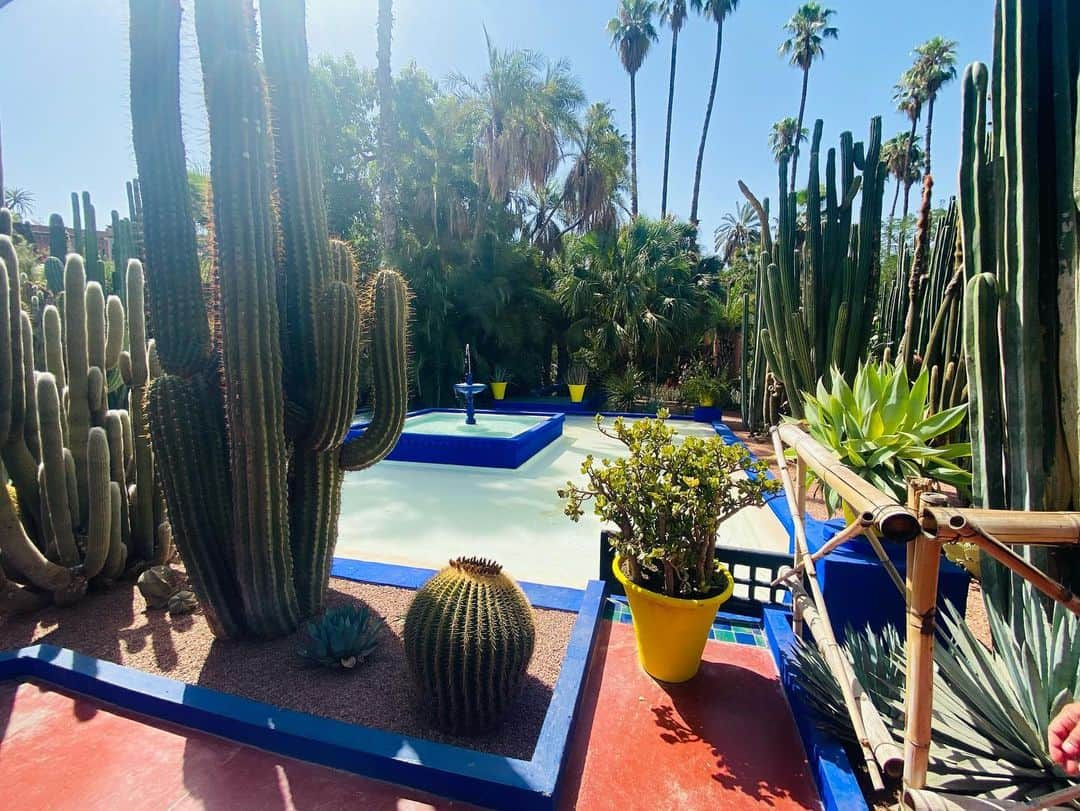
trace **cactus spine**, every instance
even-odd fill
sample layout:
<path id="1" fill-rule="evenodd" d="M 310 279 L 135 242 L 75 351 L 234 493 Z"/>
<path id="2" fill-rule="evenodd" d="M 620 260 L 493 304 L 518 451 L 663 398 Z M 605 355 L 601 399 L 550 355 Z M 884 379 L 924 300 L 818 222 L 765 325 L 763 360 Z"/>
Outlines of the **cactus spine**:
<path id="1" fill-rule="evenodd" d="M 200 279 L 180 124 L 179 97 L 179 1 L 131 3 L 131 89 L 134 142 L 140 180 L 143 231 L 150 310 L 162 374 L 151 382 L 148 397 L 151 432 L 176 540 L 200 600 L 219 636 L 286 634 L 322 605 L 336 535 L 342 472 L 378 462 L 396 443 L 404 419 L 407 291 L 398 274 L 385 270 L 374 277 L 370 317 L 362 319 L 351 258 L 329 242 L 313 133 L 303 0 L 266 0 L 260 4 L 263 64 L 258 59 L 252 0 L 199 0 L 194 9 L 210 128 L 216 275 L 221 304 L 212 341 Z M 365 327 L 369 327 L 377 409 L 374 423 L 360 442 L 342 446 L 358 392 L 360 350 Z M 281 267 L 274 247 L 279 225 L 274 200 L 275 183 L 280 204 Z M 270 128 L 271 107 L 278 135 L 276 143 Z"/>
<path id="2" fill-rule="evenodd" d="M 978 506 L 1028 510 L 1080 509 L 1080 327 L 1077 226 L 1080 185 L 1075 185 L 1080 149 L 1076 102 L 1079 13 L 1067 0 L 997 0 L 993 68 L 975 62 L 963 76 L 962 157 L 959 184 L 967 317 L 965 330 L 975 482 L 973 490 Z M 1007 613 L 1014 601 L 1014 578 L 984 556 L 981 563 L 985 596 Z M 1037 565 L 1049 568 L 1074 588 L 1080 587 L 1080 566 L 1063 558 L 1053 560 L 1045 550 L 1025 546 L 1023 554 Z M 995 105 L 991 115 L 986 111 L 988 89 Z M 985 132 L 988 119 L 993 121 L 992 133 Z"/>
<path id="3" fill-rule="evenodd" d="M 455 559 L 417 591 L 404 623 L 404 644 L 407 664 L 421 709 L 436 727 L 455 734 L 475 734 L 496 727 L 518 694 L 534 648 L 535 630 L 532 610 L 521 588 L 493 562 L 474 558 Z"/>

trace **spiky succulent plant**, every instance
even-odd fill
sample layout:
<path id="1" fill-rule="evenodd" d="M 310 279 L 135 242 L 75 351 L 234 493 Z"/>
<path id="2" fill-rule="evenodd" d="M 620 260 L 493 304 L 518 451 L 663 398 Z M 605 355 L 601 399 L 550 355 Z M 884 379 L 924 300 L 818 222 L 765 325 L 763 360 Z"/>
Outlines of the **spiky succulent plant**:
<path id="1" fill-rule="evenodd" d="M 363 663 L 374 651 L 380 642 L 383 625 L 383 620 L 364 603 L 330 608 L 321 616 L 308 623 L 306 645 L 298 650 L 301 656 L 324 667 L 352 669 Z"/>
<path id="2" fill-rule="evenodd" d="M 1058 604 L 1048 616 L 1033 589 L 1025 584 L 1020 606 L 1022 629 L 1015 631 L 992 605 L 987 610 L 994 650 L 988 650 L 951 606 L 944 613 L 945 636 L 935 650 L 934 707 L 928 786 L 953 793 L 1024 802 L 1067 786 L 1068 779 L 1047 753 L 1047 728 L 1060 707 L 1080 694 L 1080 620 Z M 855 672 L 899 740 L 903 733 L 903 688 L 906 660 L 902 636 L 889 627 L 878 637 L 866 631 L 848 633 L 846 647 Z M 815 647 L 798 646 L 792 665 L 809 706 L 816 708 L 821 725 L 842 737 L 853 738 L 839 688 Z"/>

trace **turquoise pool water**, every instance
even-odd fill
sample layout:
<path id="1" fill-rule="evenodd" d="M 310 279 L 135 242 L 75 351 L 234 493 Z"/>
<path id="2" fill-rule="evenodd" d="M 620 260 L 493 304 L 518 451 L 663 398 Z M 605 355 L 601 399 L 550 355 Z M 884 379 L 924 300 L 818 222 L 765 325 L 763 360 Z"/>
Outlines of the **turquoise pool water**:
<path id="1" fill-rule="evenodd" d="M 403 432 L 413 434 L 443 435 L 500 438 L 507 438 L 515 436 L 545 421 L 546 416 L 490 414 L 477 413 L 475 425 L 466 425 L 463 413 L 430 413 L 407 417 Z"/>

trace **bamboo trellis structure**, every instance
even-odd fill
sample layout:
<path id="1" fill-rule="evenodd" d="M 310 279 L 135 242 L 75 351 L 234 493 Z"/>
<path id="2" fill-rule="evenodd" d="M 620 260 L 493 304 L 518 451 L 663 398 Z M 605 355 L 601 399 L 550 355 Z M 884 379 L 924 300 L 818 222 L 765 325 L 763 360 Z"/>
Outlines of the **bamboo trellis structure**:
<path id="1" fill-rule="evenodd" d="M 960 540 L 972 543 L 1040 591 L 1080 616 L 1080 598 L 1013 551 L 1009 545 L 1080 546 L 1080 512 L 1018 512 L 950 507 L 928 479 L 909 482 L 907 506 L 875 488 L 841 463 L 836 456 L 793 423 L 772 427 L 772 437 L 778 467 L 793 519 L 795 537 L 793 567 L 784 569 L 773 585 L 782 584 L 792 593 L 794 632 L 801 635 L 804 620 L 843 691 L 846 706 L 874 783 L 880 778 L 879 768 L 897 777 L 898 749 L 838 646 L 817 579 L 815 563 L 856 535 L 864 534 L 903 596 L 907 607 L 906 632 L 905 720 L 902 775 L 907 806 L 918 809 L 1045 808 L 1043 804 L 996 805 L 971 798 L 934 794 L 925 790 L 930 748 L 933 699 L 933 662 L 938 582 L 943 544 Z M 855 520 L 812 555 L 807 547 L 804 522 L 807 470 L 833 490 L 857 516 Z M 899 578 L 880 541 L 907 543 L 907 578 Z M 784 452 L 785 446 L 796 451 L 796 481 L 793 486 Z M 1059 792 L 1044 798 L 1053 804 L 1062 800 Z M 876 739 L 883 732 L 888 741 Z"/>

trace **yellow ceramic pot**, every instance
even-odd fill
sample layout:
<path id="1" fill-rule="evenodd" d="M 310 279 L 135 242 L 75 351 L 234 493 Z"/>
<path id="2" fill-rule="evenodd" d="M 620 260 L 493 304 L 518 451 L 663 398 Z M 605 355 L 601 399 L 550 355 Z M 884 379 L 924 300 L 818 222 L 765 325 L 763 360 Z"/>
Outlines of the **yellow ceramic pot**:
<path id="1" fill-rule="evenodd" d="M 508 383 L 504 381 L 502 382 L 491 382 L 490 385 L 493 396 L 495 400 L 502 400 L 504 399 Z"/>
<path id="2" fill-rule="evenodd" d="M 727 587 L 722 593 L 707 599 L 686 599 L 669 597 L 646 589 L 628 580 L 620 568 L 620 557 L 616 556 L 613 562 L 613 573 L 625 589 L 631 611 L 639 661 L 642 667 L 648 674 L 661 681 L 677 683 L 691 679 L 698 672 L 702 654 L 719 607 L 731 597 L 734 583 L 729 573 Z"/>
<path id="3" fill-rule="evenodd" d="M 576 403 L 582 402 L 586 386 L 585 384 L 568 384 L 571 402 Z"/>

